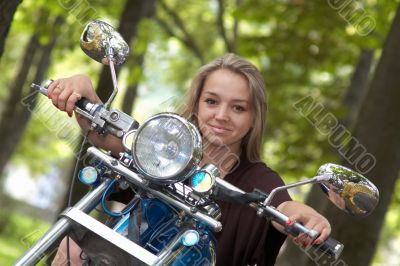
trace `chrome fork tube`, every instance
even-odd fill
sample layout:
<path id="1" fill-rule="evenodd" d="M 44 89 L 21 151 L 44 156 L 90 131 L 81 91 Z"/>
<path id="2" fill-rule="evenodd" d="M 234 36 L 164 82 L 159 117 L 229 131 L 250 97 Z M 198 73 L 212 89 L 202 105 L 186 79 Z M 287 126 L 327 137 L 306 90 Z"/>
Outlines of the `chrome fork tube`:
<path id="1" fill-rule="evenodd" d="M 62 217 L 55 224 L 23 255 L 15 262 L 14 266 L 36 265 L 54 246 L 60 242 L 63 237 L 67 234 L 71 226 L 70 222 L 68 218 Z M 86 213 L 88 213 L 95 208 L 98 204 L 101 198 L 103 193 L 106 189 L 111 180 L 107 179 L 92 191 L 85 195 L 74 207 Z"/>

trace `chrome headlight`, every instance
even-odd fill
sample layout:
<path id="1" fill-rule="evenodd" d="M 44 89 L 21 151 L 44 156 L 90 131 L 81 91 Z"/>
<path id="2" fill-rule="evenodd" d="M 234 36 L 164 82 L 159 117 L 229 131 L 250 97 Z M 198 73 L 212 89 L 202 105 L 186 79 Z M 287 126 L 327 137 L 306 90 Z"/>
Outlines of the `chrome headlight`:
<path id="1" fill-rule="evenodd" d="M 202 145 L 200 134 L 194 125 L 182 117 L 178 115 L 170 113 L 162 113 L 152 117 L 139 127 L 135 135 L 132 147 L 132 155 L 137 169 L 146 177 L 160 183 L 171 183 L 181 181 L 193 173 L 201 159 L 202 155 Z"/>

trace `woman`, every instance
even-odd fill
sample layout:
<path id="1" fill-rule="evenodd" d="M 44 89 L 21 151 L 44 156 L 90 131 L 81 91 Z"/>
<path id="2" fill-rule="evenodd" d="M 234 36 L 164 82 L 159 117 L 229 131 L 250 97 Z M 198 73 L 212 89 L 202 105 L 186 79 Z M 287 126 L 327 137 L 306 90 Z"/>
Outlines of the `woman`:
<path id="1" fill-rule="evenodd" d="M 199 128 L 202 134 L 204 146 L 202 164 L 211 163 L 219 167 L 222 178 L 245 191 L 252 191 L 255 187 L 269 193 L 275 187 L 283 185 L 281 178 L 261 161 L 260 157 L 265 124 L 266 108 L 264 80 L 258 70 L 251 64 L 245 60 L 233 54 L 228 54 L 202 67 L 194 78 L 186 102 L 181 111 L 182 115 L 193 121 Z M 217 265 L 273 265 L 286 236 L 282 227 L 257 216 L 255 211 L 242 205 L 220 202 L 223 229 L 217 236 Z M 71 116 L 75 102 L 83 96 L 94 102 L 100 101 L 87 77 L 79 75 L 70 78 L 57 80 L 49 87 L 49 97 L 59 109 L 65 111 Z M 313 241 L 316 245 L 327 238 L 330 232 L 330 225 L 326 219 L 311 208 L 301 203 L 292 201 L 287 192 L 278 193 L 271 204 L 290 218 L 289 224 L 296 220 L 302 223 L 307 227 L 320 233 L 319 237 Z M 122 150 L 121 143 L 112 136 L 102 137 L 92 134 L 91 140 L 94 144 L 110 150 L 115 154 Z M 295 243 L 305 246 L 309 244 L 308 239 L 303 235 L 294 239 Z M 85 131 L 88 127 L 88 123 L 83 118 L 77 117 L 79 123 Z"/>

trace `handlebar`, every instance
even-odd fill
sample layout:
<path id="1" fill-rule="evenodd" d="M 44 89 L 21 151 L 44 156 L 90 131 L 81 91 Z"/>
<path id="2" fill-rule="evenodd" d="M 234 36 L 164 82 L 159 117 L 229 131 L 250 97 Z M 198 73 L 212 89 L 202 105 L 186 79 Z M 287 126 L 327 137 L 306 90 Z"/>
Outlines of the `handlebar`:
<path id="1" fill-rule="evenodd" d="M 254 209 L 256 209 L 258 215 L 272 220 L 281 225 L 282 225 L 287 233 L 295 237 L 301 234 L 305 234 L 311 239 L 313 240 L 317 238 L 319 234 L 315 231 L 307 228 L 299 222 L 296 222 L 292 225 L 288 226 L 287 223 L 290 219 L 285 215 L 272 206 L 259 203 L 263 201 L 261 196 L 260 201 L 251 201 L 247 204 Z M 341 252 L 342 252 L 345 245 L 330 237 L 322 243 L 318 245 L 313 244 L 309 247 L 311 250 L 321 254 L 326 254 L 336 260 L 340 257 Z M 254 195 L 246 196 L 250 194 L 240 189 L 220 178 L 216 178 L 217 188 L 237 198 L 254 198 Z M 265 199 L 267 195 L 264 195 L 264 199 Z M 223 198 L 226 200 L 226 197 Z"/>
<path id="2" fill-rule="evenodd" d="M 130 116 L 116 109 L 111 109 L 109 110 L 101 104 L 91 103 L 87 98 L 82 98 L 75 103 L 74 111 L 88 119 L 91 123 L 91 128 L 100 134 L 105 134 L 109 133 L 113 135 L 118 138 L 122 138 L 125 133 L 131 130 L 139 128 L 139 123 Z M 50 80 L 45 82 L 46 86 L 42 86 L 32 83 L 31 87 L 36 90 L 40 93 L 46 96 L 48 95 L 48 86 L 53 82 Z"/>

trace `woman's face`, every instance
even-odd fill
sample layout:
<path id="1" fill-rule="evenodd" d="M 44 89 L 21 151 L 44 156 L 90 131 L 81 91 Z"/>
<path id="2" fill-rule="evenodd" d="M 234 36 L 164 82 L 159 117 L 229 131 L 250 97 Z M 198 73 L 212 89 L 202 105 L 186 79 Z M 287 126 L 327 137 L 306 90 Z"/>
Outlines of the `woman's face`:
<path id="1" fill-rule="evenodd" d="M 254 113 L 250 97 L 250 91 L 247 79 L 241 75 L 226 69 L 220 69 L 211 73 L 206 80 L 199 98 L 198 107 L 198 121 L 199 127 L 203 135 L 203 140 L 214 146 L 224 146 L 229 148 L 231 152 L 239 154 L 242 140 L 254 123 Z"/>

